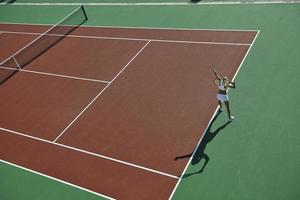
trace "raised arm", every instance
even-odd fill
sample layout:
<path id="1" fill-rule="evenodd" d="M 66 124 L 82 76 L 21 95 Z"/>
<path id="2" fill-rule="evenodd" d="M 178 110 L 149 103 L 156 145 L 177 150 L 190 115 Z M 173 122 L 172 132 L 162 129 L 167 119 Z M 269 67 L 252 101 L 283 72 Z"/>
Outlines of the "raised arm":
<path id="1" fill-rule="evenodd" d="M 212 67 L 214 73 L 216 77 L 216 79 L 221 80 L 221 78 L 216 71 L 214 67 Z"/>

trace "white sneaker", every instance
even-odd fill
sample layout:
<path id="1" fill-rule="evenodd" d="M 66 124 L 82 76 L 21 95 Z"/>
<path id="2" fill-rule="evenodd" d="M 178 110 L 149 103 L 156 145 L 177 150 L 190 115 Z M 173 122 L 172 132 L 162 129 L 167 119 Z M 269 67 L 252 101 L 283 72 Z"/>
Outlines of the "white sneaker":
<path id="1" fill-rule="evenodd" d="M 230 122 L 234 120 L 234 116 L 230 116 L 229 120 Z"/>

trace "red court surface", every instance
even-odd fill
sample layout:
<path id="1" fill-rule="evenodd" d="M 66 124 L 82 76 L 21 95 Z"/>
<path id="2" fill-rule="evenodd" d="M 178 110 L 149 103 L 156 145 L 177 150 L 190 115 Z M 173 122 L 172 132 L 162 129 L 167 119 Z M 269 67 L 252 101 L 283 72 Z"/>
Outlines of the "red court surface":
<path id="1" fill-rule="evenodd" d="M 221 73 L 230 78 L 234 77 L 257 35 L 257 31 L 194 30 L 81 27 L 12 76 L 0 86 L 0 113 L 0 159 L 15 164 L 111 198 L 122 199 L 168 199 L 189 162 L 184 159 L 174 161 L 175 157 L 193 152 L 212 116 L 216 108 L 216 89 L 213 83 L 214 76 L 211 69 L 212 64 Z M 48 28 L 45 26 L 0 24 L 0 41 L 9 48 L 0 54 L 1 62 L 13 54 Z"/>

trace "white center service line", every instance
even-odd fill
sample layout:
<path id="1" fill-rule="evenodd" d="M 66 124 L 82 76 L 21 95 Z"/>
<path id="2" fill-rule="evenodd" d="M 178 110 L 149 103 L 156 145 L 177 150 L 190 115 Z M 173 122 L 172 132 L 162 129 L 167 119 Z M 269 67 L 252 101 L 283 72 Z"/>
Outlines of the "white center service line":
<path id="1" fill-rule="evenodd" d="M 53 143 L 57 143 L 56 142 L 69 128 L 84 112 L 88 109 L 99 96 L 111 85 L 114 81 L 127 67 L 138 55 L 142 52 L 151 41 L 151 40 L 147 42 L 134 56 L 123 68 L 110 82 L 110 83 L 106 85 L 106 86 L 91 102 L 76 116 L 73 120 L 53 141 Z"/>

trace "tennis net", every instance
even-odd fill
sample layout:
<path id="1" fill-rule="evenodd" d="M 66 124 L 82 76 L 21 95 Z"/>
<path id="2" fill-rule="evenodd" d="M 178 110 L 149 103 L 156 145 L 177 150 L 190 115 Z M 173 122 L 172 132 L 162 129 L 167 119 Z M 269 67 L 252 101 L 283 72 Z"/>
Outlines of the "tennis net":
<path id="1" fill-rule="evenodd" d="M 26 65 L 41 55 L 69 34 L 86 21 L 88 20 L 87 15 L 83 6 L 80 6 L 56 24 L 50 28 L 45 32 L 36 38 L 31 42 L 21 49 L 5 60 L 0 64 L 0 85 L 4 82 L 14 74 L 15 72 L 20 70 Z"/>

